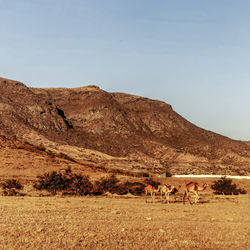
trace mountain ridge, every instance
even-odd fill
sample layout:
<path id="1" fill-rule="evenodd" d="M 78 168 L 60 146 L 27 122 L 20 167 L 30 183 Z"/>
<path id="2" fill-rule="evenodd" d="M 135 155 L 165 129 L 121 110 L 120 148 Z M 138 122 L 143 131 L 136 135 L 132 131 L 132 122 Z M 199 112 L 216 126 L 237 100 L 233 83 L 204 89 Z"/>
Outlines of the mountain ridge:
<path id="1" fill-rule="evenodd" d="M 125 93 L 109 93 L 94 85 L 76 88 L 30 88 L 17 81 L 0 78 L 0 90 L 2 94 L 0 98 L 0 135 L 10 139 L 25 141 L 38 146 L 42 144 L 47 150 L 64 153 L 78 160 L 84 159 L 105 166 L 135 171 L 144 171 L 159 173 L 169 170 L 173 173 L 179 174 L 184 173 L 219 173 L 223 174 L 230 173 L 245 174 L 250 172 L 250 148 L 247 143 L 235 140 L 201 128 L 190 122 L 174 111 L 171 105 L 164 102 Z"/>

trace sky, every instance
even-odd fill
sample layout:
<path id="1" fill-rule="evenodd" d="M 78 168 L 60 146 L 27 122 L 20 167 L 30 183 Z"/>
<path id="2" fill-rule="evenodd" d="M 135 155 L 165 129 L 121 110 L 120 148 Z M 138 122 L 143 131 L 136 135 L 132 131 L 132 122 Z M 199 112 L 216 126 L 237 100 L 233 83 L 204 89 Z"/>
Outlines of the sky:
<path id="1" fill-rule="evenodd" d="M 124 92 L 163 101 L 171 105 L 175 111 L 191 122 L 202 128 L 239 140 L 250 140 L 250 17 L 249 13 L 250 1 L 246 0 L 180 0 L 176 1 L 172 0 L 0 0 L 0 76 L 20 81 L 30 87 L 77 87 L 89 85 L 97 85 L 106 91 L 113 92 Z"/>

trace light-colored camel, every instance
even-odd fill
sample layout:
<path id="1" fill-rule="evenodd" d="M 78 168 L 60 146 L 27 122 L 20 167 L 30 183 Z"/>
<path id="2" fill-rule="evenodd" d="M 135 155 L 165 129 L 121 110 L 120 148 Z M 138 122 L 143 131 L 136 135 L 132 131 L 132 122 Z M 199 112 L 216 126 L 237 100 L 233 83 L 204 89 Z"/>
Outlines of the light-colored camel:
<path id="1" fill-rule="evenodd" d="M 187 196 L 188 199 L 191 205 L 190 196 L 189 198 L 190 193 L 193 193 L 195 196 L 194 203 L 197 203 L 199 199 L 199 196 L 198 191 L 202 191 L 206 189 L 209 185 L 205 183 L 203 186 L 198 186 L 200 185 L 196 182 L 191 182 L 187 184 L 186 185 L 185 192 L 183 198 L 183 203 L 185 203 L 185 197 Z"/>
<path id="2" fill-rule="evenodd" d="M 171 193 L 174 194 L 179 191 L 172 185 L 163 184 L 163 186 L 162 184 L 160 189 L 161 195 L 161 201 L 163 201 L 163 195 L 165 195 L 165 202 L 169 203 L 170 202 L 169 197 Z"/>
<path id="3" fill-rule="evenodd" d="M 147 197 L 149 193 L 151 195 L 152 201 L 154 200 L 155 194 L 159 192 L 161 188 L 161 185 L 159 185 L 157 189 L 153 186 L 149 184 L 144 188 L 146 200 L 147 203 Z"/>

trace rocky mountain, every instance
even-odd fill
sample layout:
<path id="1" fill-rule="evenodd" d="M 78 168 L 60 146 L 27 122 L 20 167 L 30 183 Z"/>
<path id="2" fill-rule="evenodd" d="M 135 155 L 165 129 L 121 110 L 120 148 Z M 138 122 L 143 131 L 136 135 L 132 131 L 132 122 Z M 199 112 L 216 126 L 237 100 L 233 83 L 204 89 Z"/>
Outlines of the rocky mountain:
<path id="1" fill-rule="evenodd" d="M 160 101 L 122 93 L 109 93 L 96 86 L 90 86 L 69 89 L 65 88 L 55 88 L 47 89 L 29 88 L 22 83 L 0 78 L 0 134 L 6 138 L 27 143 L 44 148 L 46 152 L 52 152 L 58 155 L 62 154 L 66 155 L 80 164 L 86 163 L 98 165 L 102 168 L 108 168 L 159 173 L 167 171 L 174 173 L 219 173 L 246 174 L 250 172 L 250 146 L 243 142 L 234 140 L 200 128 L 191 123 L 175 112 L 170 105 Z"/>

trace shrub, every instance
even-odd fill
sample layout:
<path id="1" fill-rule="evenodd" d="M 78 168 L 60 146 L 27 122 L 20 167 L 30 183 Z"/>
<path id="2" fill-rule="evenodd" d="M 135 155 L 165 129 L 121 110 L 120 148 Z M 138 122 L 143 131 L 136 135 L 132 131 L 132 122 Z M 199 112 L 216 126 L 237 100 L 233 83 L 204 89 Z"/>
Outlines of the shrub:
<path id="1" fill-rule="evenodd" d="M 34 185 L 34 189 L 35 188 L 39 190 L 46 190 L 53 194 L 54 195 L 59 191 L 66 190 L 68 187 L 68 182 L 61 173 L 57 173 L 56 171 L 53 171 L 49 173 L 45 173 L 45 174 L 41 176 L 37 176 L 38 180 Z"/>
<path id="2" fill-rule="evenodd" d="M 217 194 L 222 194 L 229 195 L 233 194 L 235 195 L 242 194 L 246 194 L 246 190 L 239 188 L 237 188 L 236 184 L 232 184 L 232 179 L 226 178 L 227 177 L 223 177 L 217 181 L 214 181 L 214 183 L 211 187 L 215 192 Z"/>
<path id="3" fill-rule="evenodd" d="M 9 179 L 7 180 L 1 184 L 1 187 L 4 189 L 3 194 L 3 195 L 8 196 L 12 196 L 21 195 L 21 193 L 17 190 L 22 190 L 23 188 L 23 186 L 18 180 L 14 179 Z"/>
<path id="4" fill-rule="evenodd" d="M 139 182 L 132 182 L 120 183 L 119 179 L 113 174 L 109 176 L 103 177 L 95 182 L 93 186 L 88 176 L 76 174 L 72 172 L 71 167 L 61 172 L 53 171 L 37 177 L 38 179 L 33 186 L 39 190 L 46 190 L 54 195 L 59 191 L 63 191 L 63 194 L 78 195 L 85 195 L 89 194 L 100 195 L 109 192 L 113 194 L 115 193 L 121 195 L 126 194 L 129 192 L 135 195 L 140 195 L 144 193 L 144 189 L 145 185 Z M 154 182 L 152 179 L 148 179 L 148 182 L 157 186 L 158 186 L 159 182 Z"/>
<path id="5" fill-rule="evenodd" d="M 121 195 L 127 194 L 128 193 L 128 189 L 127 186 L 123 185 L 125 184 L 120 183 L 115 186 L 114 187 L 111 191 L 111 193 L 115 193 Z"/>
<path id="6" fill-rule="evenodd" d="M 50 192 L 50 193 L 54 195 L 59 191 L 63 191 L 66 193 L 82 195 L 86 195 L 91 193 L 93 188 L 93 184 L 89 181 L 89 176 L 83 176 L 78 174 L 74 174 L 69 166 L 63 173 L 59 172 L 53 171 L 37 177 L 38 179 L 36 183 L 34 184 L 34 188 L 38 189 L 39 190 L 46 190 Z"/>
<path id="7" fill-rule="evenodd" d="M 128 181 L 124 184 L 127 188 L 127 189 L 131 194 L 136 195 L 142 195 L 144 192 L 145 185 L 143 183 L 137 182 L 128 182 Z"/>
<path id="8" fill-rule="evenodd" d="M 152 180 L 154 179 L 152 178 L 147 178 L 146 180 L 145 178 L 145 182 L 144 180 L 145 184 L 148 184 L 154 186 L 156 189 L 161 183 L 157 181 Z"/>
<path id="9" fill-rule="evenodd" d="M 122 195 L 122 194 L 126 194 L 128 191 L 127 187 L 123 184 L 117 184 L 119 183 L 119 179 L 114 175 L 110 175 L 112 176 L 103 177 L 100 181 L 96 181 L 94 187 L 94 194 L 99 195 L 100 195 L 106 192 L 115 193 Z"/>
<path id="10" fill-rule="evenodd" d="M 112 192 L 114 188 L 119 181 L 115 175 L 113 175 L 106 177 L 102 177 L 100 180 L 95 182 L 94 189 L 94 193 L 97 194 L 102 194 L 106 192 Z"/>
<path id="11" fill-rule="evenodd" d="M 72 180 L 71 189 L 74 193 L 80 195 L 84 195 L 91 194 L 91 193 L 93 189 L 93 185 L 89 179 L 89 176 L 85 176 L 74 174 L 74 176 L 72 176 Z"/>

